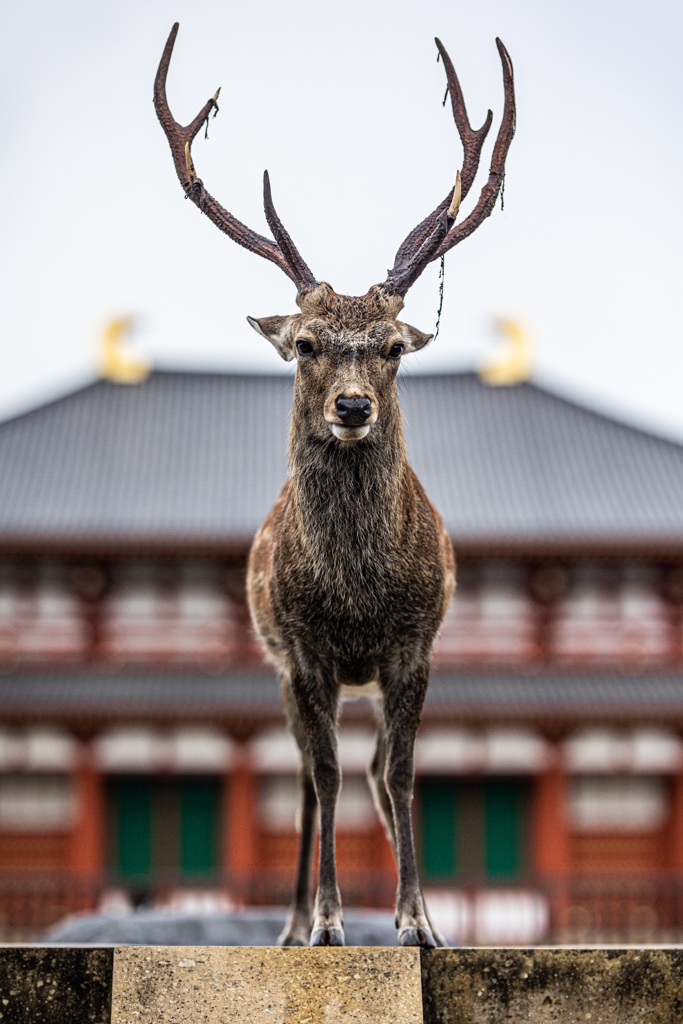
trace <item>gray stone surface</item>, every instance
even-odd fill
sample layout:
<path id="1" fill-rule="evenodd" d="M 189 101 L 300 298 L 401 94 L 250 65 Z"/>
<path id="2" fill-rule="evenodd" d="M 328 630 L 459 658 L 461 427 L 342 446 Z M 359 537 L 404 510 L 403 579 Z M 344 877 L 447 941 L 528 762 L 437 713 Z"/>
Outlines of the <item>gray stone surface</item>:
<path id="1" fill-rule="evenodd" d="M 424 1024 L 568 1024 L 680 1024 L 683 1020 L 683 949 L 554 949 L 498 949 L 435 950 L 422 952 L 422 974 Z"/>
<path id="2" fill-rule="evenodd" d="M 197 914 L 181 913 L 150 909 L 141 909 L 126 915 L 98 914 L 69 918 L 58 925 L 44 937 L 44 941 L 63 943 L 95 943 L 159 945 L 240 946 L 264 946 L 275 945 L 285 923 L 286 911 L 280 908 L 265 908 L 233 913 Z M 396 931 L 392 912 L 346 909 L 344 914 L 347 945 L 385 946 L 396 944 Z"/>
<path id="3" fill-rule="evenodd" d="M 296 1024 L 386 1024 L 394 1020 L 404 1024 L 423 1024 L 419 951 L 415 949 L 321 948 L 265 948 L 127 947 L 116 951 L 114 967 L 111 1024 Z"/>
<path id="4" fill-rule="evenodd" d="M 367 947 L 282 949 L 276 947 L 154 946 L 114 948 L 0 947 L 0 1024 L 220 1024 L 436 1024 L 683 1024 L 683 948 L 576 948 L 427 950 Z"/>
<path id="5" fill-rule="evenodd" d="M 0 1024 L 110 1024 L 113 949 L 71 949 L 20 947 L 0 947 Z"/>

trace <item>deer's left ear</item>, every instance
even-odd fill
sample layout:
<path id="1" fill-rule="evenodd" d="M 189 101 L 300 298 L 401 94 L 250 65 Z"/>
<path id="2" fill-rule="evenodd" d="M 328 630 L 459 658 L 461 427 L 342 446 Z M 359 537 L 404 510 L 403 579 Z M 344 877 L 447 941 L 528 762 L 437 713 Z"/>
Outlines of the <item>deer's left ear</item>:
<path id="1" fill-rule="evenodd" d="M 273 344 L 280 356 L 287 361 L 291 361 L 294 357 L 294 335 L 293 328 L 295 316 L 274 316 L 257 319 L 248 316 L 247 319 L 251 327 Z"/>
<path id="2" fill-rule="evenodd" d="M 407 324 L 397 321 L 395 321 L 405 345 L 404 354 L 408 354 L 421 349 L 433 338 L 433 334 L 427 334 Z"/>

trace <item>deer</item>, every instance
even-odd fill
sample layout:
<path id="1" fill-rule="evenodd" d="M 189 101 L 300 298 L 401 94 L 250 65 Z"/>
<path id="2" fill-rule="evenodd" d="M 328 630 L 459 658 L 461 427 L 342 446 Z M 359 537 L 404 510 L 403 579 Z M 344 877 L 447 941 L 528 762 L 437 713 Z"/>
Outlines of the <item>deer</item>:
<path id="1" fill-rule="evenodd" d="M 496 40 L 503 71 L 504 107 L 487 178 L 471 213 L 458 221 L 460 206 L 473 184 L 493 117 L 490 109 L 481 128 L 473 130 L 453 63 L 439 39 L 435 42 L 445 69 L 453 117 L 463 148 L 463 164 L 444 200 L 405 237 L 386 279 L 359 297 L 341 294 L 313 275 L 275 211 L 268 172 L 263 177 L 264 212 L 273 240 L 254 232 L 218 203 L 197 175 L 191 153 L 192 141 L 218 110 L 218 90 L 186 127 L 172 117 L 165 86 L 179 26 L 176 22 L 166 43 L 155 79 L 154 102 L 184 194 L 231 240 L 277 265 L 296 286 L 297 314 L 246 319 L 254 330 L 273 345 L 283 360 L 296 362 L 289 444 L 289 478 L 252 542 L 247 565 L 247 596 L 255 633 L 279 677 L 287 721 L 301 752 L 298 861 L 293 896 L 280 945 L 341 946 L 345 941 L 335 853 L 335 808 L 341 785 L 336 733 L 342 700 L 364 696 L 374 701 L 378 740 L 367 775 L 374 802 L 395 855 L 398 878 L 395 909 L 398 945 L 430 948 L 445 943 L 427 912 L 419 877 L 411 813 L 414 784 L 414 747 L 429 678 L 431 650 L 455 588 L 455 560 L 452 541 L 408 461 L 398 398 L 397 373 L 402 358 L 422 349 L 433 337 L 398 319 L 406 294 L 427 266 L 469 236 L 493 211 L 504 180 L 506 158 L 516 128 L 513 66 L 504 44 Z M 312 874 L 317 828 L 319 833 L 317 890 L 313 896 Z"/>

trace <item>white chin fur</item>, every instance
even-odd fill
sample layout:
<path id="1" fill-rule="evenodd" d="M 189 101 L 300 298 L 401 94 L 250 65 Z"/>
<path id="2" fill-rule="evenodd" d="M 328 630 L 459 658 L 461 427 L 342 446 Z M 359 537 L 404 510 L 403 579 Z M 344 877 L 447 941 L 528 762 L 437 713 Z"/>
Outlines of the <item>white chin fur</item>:
<path id="1" fill-rule="evenodd" d="M 347 427 L 337 424 L 331 424 L 331 429 L 335 437 L 343 441 L 356 441 L 366 437 L 370 430 L 370 425 L 366 425 L 355 427 Z"/>

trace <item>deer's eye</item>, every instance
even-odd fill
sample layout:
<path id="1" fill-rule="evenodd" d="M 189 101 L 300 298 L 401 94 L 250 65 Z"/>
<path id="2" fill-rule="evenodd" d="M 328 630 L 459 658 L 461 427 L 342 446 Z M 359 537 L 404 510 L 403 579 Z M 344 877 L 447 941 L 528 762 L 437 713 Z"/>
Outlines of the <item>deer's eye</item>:
<path id="1" fill-rule="evenodd" d="M 313 345 L 309 341 L 305 340 L 299 340 L 296 344 L 297 350 L 300 356 L 306 357 L 307 356 L 312 356 L 314 353 Z"/>
<path id="2" fill-rule="evenodd" d="M 403 344 L 399 343 L 394 343 L 389 350 L 387 357 L 390 360 L 396 361 L 400 358 L 404 349 Z"/>

